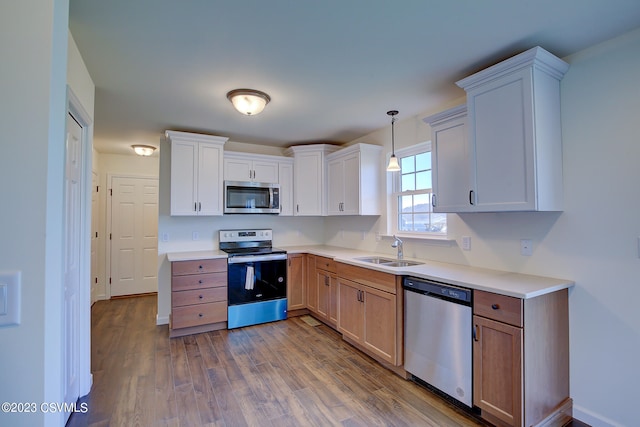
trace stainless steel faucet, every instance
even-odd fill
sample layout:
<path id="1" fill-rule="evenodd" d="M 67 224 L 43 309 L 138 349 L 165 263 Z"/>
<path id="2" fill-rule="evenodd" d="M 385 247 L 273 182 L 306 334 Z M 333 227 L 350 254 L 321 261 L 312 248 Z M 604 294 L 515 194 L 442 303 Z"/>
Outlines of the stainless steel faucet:
<path id="1" fill-rule="evenodd" d="M 403 259 L 403 241 L 400 239 L 395 235 L 393 235 L 394 240 L 395 239 L 393 244 L 392 245 L 393 248 L 397 248 L 397 259 L 399 260 Z"/>

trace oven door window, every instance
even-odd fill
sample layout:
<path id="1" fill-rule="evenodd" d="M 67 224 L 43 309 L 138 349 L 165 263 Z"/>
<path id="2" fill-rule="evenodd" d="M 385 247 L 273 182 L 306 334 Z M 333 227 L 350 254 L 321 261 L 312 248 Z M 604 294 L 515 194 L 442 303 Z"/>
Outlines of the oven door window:
<path id="1" fill-rule="evenodd" d="M 266 261 L 251 262 L 228 265 L 228 304 L 233 305 L 284 298 L 286 298 L 286 260 Z"/>

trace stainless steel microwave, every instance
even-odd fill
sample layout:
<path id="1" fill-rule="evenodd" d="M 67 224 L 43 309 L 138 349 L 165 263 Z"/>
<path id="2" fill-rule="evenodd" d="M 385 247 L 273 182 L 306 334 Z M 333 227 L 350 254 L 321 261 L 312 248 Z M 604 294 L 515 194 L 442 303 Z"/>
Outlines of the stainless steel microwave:
<path id="1" fill-rule="evenodd" d="M 224 213 L 233 214 L 280 214 L 280 186 L 276 183 L 267 183 L 236 181 L 224 181 Z"/>

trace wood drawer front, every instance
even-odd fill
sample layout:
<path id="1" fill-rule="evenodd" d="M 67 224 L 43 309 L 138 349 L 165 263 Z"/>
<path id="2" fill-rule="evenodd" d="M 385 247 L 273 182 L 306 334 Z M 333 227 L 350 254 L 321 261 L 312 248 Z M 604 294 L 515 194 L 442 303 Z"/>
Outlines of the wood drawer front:
<path id="1" fill-rule="evenodd" d="M 220 322 L 227 321 L 227 301 L 220 301 L 222 302 L 217 302 L 179 307 L 172 309 L 172 328 L 176 329 Z"/>
<path id="2" fill-rule="evenodd" d="M 172 292 L 172 307 L 186 306 L 190 305 L 207 303 L 223 301 L 227 301 L 227 287 L 217 287 L 215 288 L 207 288 L 199 290 L 190 290 L 186 291 Z"/>
<path id="3" fill-rule="evenodd" d="M 336 263 L 333 259 L 326 257 L 319 256 L 315 256 L 316 264 L 316 268 L 319 269 L 325 270 L 331 272 L 336 273 Z"/>
<path id="4" fill-rule="evenodd" d="M 392 274 L 381 272 L 376 270 L 359 267 L 343 263 L 337 263 L 337 275 L 340 277 L 384 291 L 389 293 L 396 294 L 396 276 Z"/>
<path id="5" fill-rule="evenodd" d="M 474 295 L 473 310 L 474 314 L 487 318 L 519 327 L 523 327 L 523 300 L 514 297 L 506 296 L 488 292 L 480 291 L 474 291 Z"/>
<path id="6" fill-rule="evenodd" d="M 227 287 L 227 272 L 219 272 L 217 273 L 199 274 L 184 276 L 174 276 L 172 279 L 172 291 L 178 291 L 207 288 L 216 287 Z"/>
<path id="7" fill-rule="evenodd" d="M 176 261 L 171 263 L 172 272 L 172 276 L 177 276 L 194 274 L 216 272 L 227 272 L 227 258 L 221 258 L 219 259 L 209 259 L 189 261 Z"/>

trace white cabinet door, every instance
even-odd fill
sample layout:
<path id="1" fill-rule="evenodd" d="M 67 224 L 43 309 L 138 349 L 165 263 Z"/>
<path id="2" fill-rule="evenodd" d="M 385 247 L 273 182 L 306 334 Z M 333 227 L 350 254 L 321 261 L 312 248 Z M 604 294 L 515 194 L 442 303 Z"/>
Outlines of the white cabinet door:
<path id="1" fill-rule="evenodd" d="M 252 181 L 252 176 L 253 168 L 251 160 L 244 159 L 230 158 L 225 157 L 224 162 L 224 179 L 230 181 Z"/>
<path id="2" fill-rule="evenodd" d="M 484 85 L 468 94 L 469 118 L 472 129 L 471 135 L 475 161 L 475 189 L 472 198 L 476 210 L 487 211 L 535 210 L 535 189 L 532 117 L 532 83 L 530 70 L 523 70 L 499 80 Z"/>
<path id="3" fill-rule="evenodd" d="M 198 189 L 198 215 L 223 215 L 222 180 L 223 176 L 221 168 L 223 155 L 223 150 L 221 146 L 201 143 L 199 147 Z"/>
<path id="4" fill-rule="evenodd" d="M 343 189 L 343 196 L 342 215 L 356 215 L 360 214 L 361 198 L 360 190 L 362 185 L 372 185 L 372 183 L 365 183 L 361 182 L 361 176 L 360 153 L 355 153 L 343 159 L 343 179 L 342 183 Z"/>
<path id="5" fill-rule="evenodd" d="M 253 181 L 257 182 L 268 183 L 279 183 L 279 169 L 278 162 L 275 162 L 260 160 L 253 162 Z"/>
<path id="6" fill-rule="evenodd" d="M 322 193 L 324 185 L 323 180 L 323 172 L 324 160 L 321 152 L 309 152 L 305 153 L 296 154 L 294 166 L 294 182 L 295 205 L 294 215 L 299 216 L 318 216 L 323 214 L 322 207 L 323 200 Z"/>
<path id="7" fill-rule="evenodd" d="M 444 213 L 449 212 L 470 212 L 474 207 L 470 202 L 471 191 L 473 188 L 470 179 L 471 162 L 468 143 L 466 119 L 467 115 L 467 107 L 463 105 L 423 119 L 431 126 L 432 144 L 432 168 L 433 190 L 432 204 L 434 212 Z"/>
<path id="8" fill-rule="evenodd" d="M 342 158 L 338 158 L 329 162 L 327 167 L 328 191 L 327 215 L 340 215 L 343 213 L 344 195 L 344 183 L 345 179 L 344 170 L 344 162 Z"/>
<path id="9" fill-rule="evenodd" d="M 197 183 L 198 157 L 198 147 L 197 143 L 188 141 L 175 141 L 171 143 L 171 192 L 170 196 L 171 204 L 170 212 L 172 216 L 191 215 L 197 215 Z"/>
<path id="10" fill-rule="evenodd" d="M 280 197 L 280 216 L 292 216 L 294 213 L 293 176 L 293 163 L 279 163 L 279 171 Z"/>

